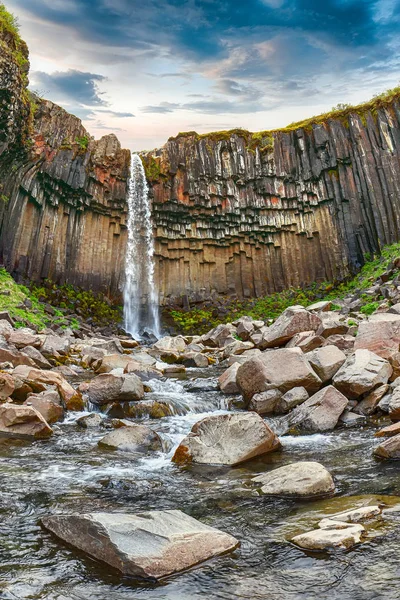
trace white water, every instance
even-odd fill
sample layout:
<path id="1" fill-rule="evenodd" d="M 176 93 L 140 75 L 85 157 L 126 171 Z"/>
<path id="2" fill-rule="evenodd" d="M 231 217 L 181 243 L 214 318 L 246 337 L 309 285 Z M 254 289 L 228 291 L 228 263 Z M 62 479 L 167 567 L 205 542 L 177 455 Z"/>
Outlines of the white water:
<path id="1" fill-rule="evenodd" d="M 160 337 L 160 326 L 158 300 L 158 295 L 154 277 L 154 246 L 151 215 L 148 188 L 145 173 L 141 159 L 137 154 L 132 154 L 131 163 L 131 173 L 128 194 L 128 219 L 127 223 L 128 233 L 127 249 L 125 264 L 124 309 L 124 329 L 136 338 L 140 338 L 145 330 L 152 332 L 156 337 Z"/>

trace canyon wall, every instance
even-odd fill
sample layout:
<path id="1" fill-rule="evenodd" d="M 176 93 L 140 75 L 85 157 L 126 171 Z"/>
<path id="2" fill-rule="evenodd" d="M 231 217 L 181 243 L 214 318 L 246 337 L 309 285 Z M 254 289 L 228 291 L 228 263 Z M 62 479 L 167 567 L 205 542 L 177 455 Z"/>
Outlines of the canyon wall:
<path id="1" fill-rule="evenodd" d="M 223 132 L 200 136 L 193 132 L 171 138 L 163 148 L 143 157 L 152 188 L 157 264 L 157 276 L 163 301 L 176 301 L 183 296 L 195 301 L 214 295 L 259 296 L 269 292 L 322 280 L 340 280 L 361 266 L 366 255 L 376 252 L 382 245 L 400 240 L 400 106 L 398 97 L 390 101 L 376 102 L 356 111 L 338 115 L 321 122 L 308 123 L 292 130 L 254 134 L 245 131 Z"/>
<path id="2" fill-rule="evenodd" d="M 400 240 L 400 112 L 399 95 L 280 131 L 254 134 L 241 130 L 200 135 L 192 132 L 172 138 L 161 149 L 141 155 L 150 184 L 155 241 L 156 275 L 162 304 L 181 304 L 228 296 L 247 298 L 320 280 L 340 280 L 361 266 L 366 254 L 377 252 L 382 245 Z M 99 291 L 120 300 L 126 242 L 127 183 L 129 177 L 130 155 L 112 134 L 95 141 L 82 126 L 81 121 L 53 103 L 34 96 L 27 91 L 29 63 L 27 47 L 18 36 L 0 29 L 0 262 L 19 280 L 66 282 Z"/>
<path id="3" fill-rule="evenodd" d="M 122 149 L 115 135 L 104 136 L 98 142 L 91 138 L 79 119 L 51 102 L 36 97 L 27 91 L 28 50 L 23 46 L 25 54 L 21 65 L 20 39 L 3 31 L 0 37 L 0 122 L 2 127 L 0 138 L 0 262 L 19 280 L 37 280 L 50 279 L 57 283 L 65 282 L 100 291 L 119 298 L 122 282 L 126 240 L 126 203 L 127 183 L 130 171 L 130 152 Z"/>

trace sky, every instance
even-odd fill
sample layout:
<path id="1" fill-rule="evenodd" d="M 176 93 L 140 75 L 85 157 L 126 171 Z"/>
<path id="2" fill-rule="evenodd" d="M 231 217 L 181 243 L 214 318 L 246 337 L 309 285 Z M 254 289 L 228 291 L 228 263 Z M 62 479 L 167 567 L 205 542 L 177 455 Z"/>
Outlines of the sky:
<path id="1" fill-rule="evenodd" d="M 329 110 L 339 103 L 358 103 L 400 83 L 400 0 L 9 0 L 4 0 L 7 8 L 17 16 L 22 36 L 29 45 L 31 66 L 30 88 L 80 117 L 90 134 L 97 138 L 114 131 L 124 147 L 134 150 L 148 150 L 163 145 L 169 137 L 181 131 L 195 130 L 199 133 L 241 127 L 254 131 L 277 128 Z"/>

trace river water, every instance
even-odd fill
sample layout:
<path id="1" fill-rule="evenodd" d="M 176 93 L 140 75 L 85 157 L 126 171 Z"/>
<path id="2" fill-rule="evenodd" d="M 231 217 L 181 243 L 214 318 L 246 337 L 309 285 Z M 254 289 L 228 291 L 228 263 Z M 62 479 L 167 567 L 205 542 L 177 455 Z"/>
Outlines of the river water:
<path id="1" fill-rule="evenodd" d="M 172 404 L 177 415 L 149 422 L 166 440 L 166 452 L 138 458 L 128 453 L 104 451 L 96 444 L 106 431 L 78 429 L 74 421 L 82 414 L 69 414 L 67 421 L 60 425 L 61 432 L 48 441 L 31 443 L 6 441 L 0 444 L 0 598 L 7 600 L 37 599 L 56 600 L 210 600 L 255 599 L 276 600 L 375 600 L 380 599 L 395 600 L 400 597 L 400 512 L 393 511 L 387 522 L 377 527 L 372 539 L 350 551 L 316 555 L 306 554 L 286 541 L 300 531 L 312 528 L 321 516 L 376 499 L 392 503 L 390 496 L 400 494 L 400 462 L 377 462 L 370 454 L 375 443 L 373 428 L 334 431 L 328 434 L 282 438 L 282 450 L 235 468 L 205 466 L 177 467 L 170 460 L 175 447 L 196 421 L 209 414 L 227 410 L 226 398 L 217 391 L 190 390 L 195 376 L 203 374 L 189 369 L 189 379 L 151 382 L 153 390 L 149 397 Z M 93 511 L 116 511 L 131 512 L 177 508 L 206 523 L 236 536 L 241 542 L 241 547 L 233 553 L 216 559 L 157 584 L 139 583 L 123 577 L 109 568 L 66 546 L 40 527 L 39 519 L 46 514 Z M 338 490 L 334 498 L 315 502 L 272 499 L 258 496 L 250 481 L 254 475 L 300 459 L 321 461 L 334 475 Z"/>

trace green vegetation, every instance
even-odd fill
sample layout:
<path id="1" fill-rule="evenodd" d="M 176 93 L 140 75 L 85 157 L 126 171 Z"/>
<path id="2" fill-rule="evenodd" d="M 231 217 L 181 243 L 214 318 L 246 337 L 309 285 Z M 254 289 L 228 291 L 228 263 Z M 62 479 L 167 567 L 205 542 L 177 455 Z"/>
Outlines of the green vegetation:
<path id="1" fill-rule="evenodd" d="M 140 156 L 145 172 L 147 180 L 151 182 L 155 182 L 159 180 L 164 174 L 162 170 L 161 163 L 161 157 L 156 157 L 151 154 L 141 154 Z"/>
<path id="2" fill-rule="evenodd" d="M 47 279 L 41 287 L 32 285 L 32 293 L 43 302 L 46 302 L 65 311 L 79 316 L 86 320 L 90 319 L 93 324 L 100 326 L 106 326 L 111 324 L 120 323 L 122 316 L 122 307 L 111 303 L 105 296 L 81 289 L 68 284 L 56 285 Z M 71 326 L 79 327 L 79 322 L 75 317 L 71 321 Z"/>
<path id="3" fill-rule="evenodd" d="M 390 246 L 384 247 L 379 255 L 375 257 L 367 256 L 368 260 L 360 271 L 355 277 L 343 282 L 336 284 L 329 282 L 314 283 L 303 288 L 291 288 L 281 292 L 277 292 L 261 298 L 241 301 L 237 300 L 228 301 L 224 306 L 227 313 L 220 317 L 216 308 L 197 308 L 187 311 L 172 310 L 168 313 L 177 329 L 184 334 L 202 334 L 219 324 L 234 320 L 245 314 L 264 321 L 278 317 L 285 309 L 292 305 L 299 305 L 306 306 L 316 301 L 325 300 L 338 301 L 343 298 L 354 293 L 359 294 L 362 305 L 360 311 L 367 315 L 372 314 L 379 306 L 383 300 L 381 296 L 374 298 L 361 292 L 368 288 L 390 267 L 394 260 L 400 257 L 400 242 Z M 392 276 L 400 275 L 400 261 Z M 333 304 L 331 309 L 336 310 L 341 307 L 337 304 Z"/>
<path id="4" fill-rule="evenodd" d="M 83 136 L 81 137 L 76 137 L 75 139 L 75 143 L 79 145 L 80 150 L 87 152 L 85 151 L 87 150 L 90 140 L 91 139 L 87 136 Z"/>
<path id="5" fill-rule="evenodd" d="M 17 18 L 7 10 L 4 4 L 0 3 L 0 32 L 1 44 L 9 50 L 11 50 L 17 63 L 23 71 L 26 70 L 29 63 L 26 44 L 21 38 L 19 34 L 19 26 Z M 27 82 L 27 77 L 25 73 L 26 80 Z"/>

